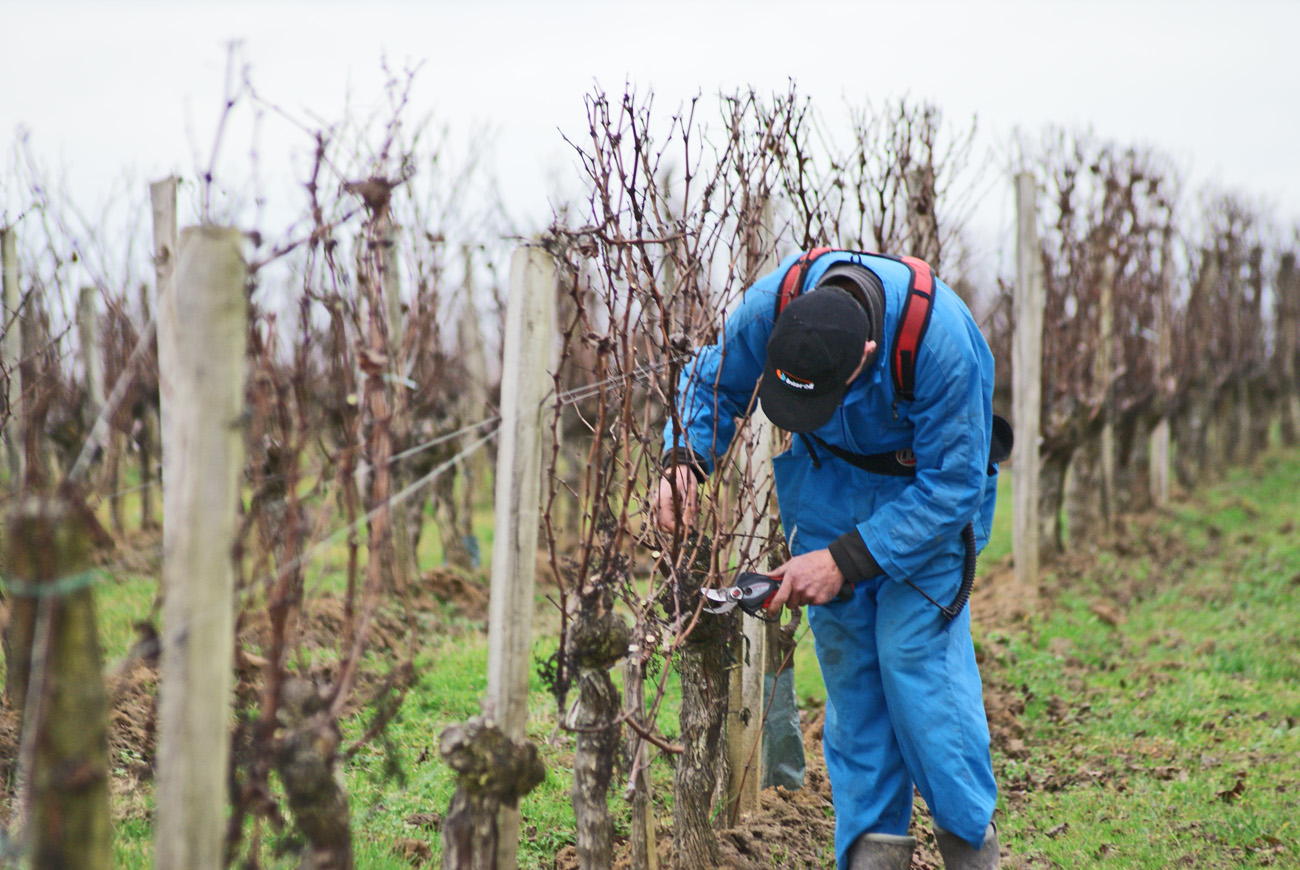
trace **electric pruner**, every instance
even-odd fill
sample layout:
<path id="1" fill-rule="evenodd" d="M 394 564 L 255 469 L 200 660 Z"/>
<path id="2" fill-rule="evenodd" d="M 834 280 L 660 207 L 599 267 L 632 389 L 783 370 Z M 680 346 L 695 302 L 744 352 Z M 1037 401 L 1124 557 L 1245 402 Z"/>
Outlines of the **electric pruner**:
<path id="1" fill-rule="evenodd" d="M 723 588 L 703 588 L 699 591 L 705 599 L 704 612 L 715 614 L 724 614 L 739 606 L 745 613 L 766 621 L 774 621 L 762 612 L 782 583 L 780 579 L 753 572 L 743 572 L 738 575 L 734 584 Z M 852 584 L 845 582 L 837 595 L 837 600 L 847 600 L 853 596 Z"/>

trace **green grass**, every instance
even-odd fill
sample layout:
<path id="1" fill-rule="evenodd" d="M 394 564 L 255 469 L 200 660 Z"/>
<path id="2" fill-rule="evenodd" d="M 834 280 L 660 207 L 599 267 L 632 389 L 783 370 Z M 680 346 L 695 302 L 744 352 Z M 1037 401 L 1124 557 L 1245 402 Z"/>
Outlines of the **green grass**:
<path id="1" fill-rule="evenodd" d="M 1012 503 L 1011 474 L 1009 469 L 998 476 L 998 501 L 988 543 L 980 555 L 981 563 L 988 564 L 998 562 L 1012 554 L 1012 516 L 1011 507 Z"/>
<path id="2" fill-rule="evenodd" d="M 1300 456 L 1273 454 L 1254 469 L 1233 471 L 1225 482 L 1166 512 L 1145 534 L 1145 543 L 1160 542 L 1146 554 L 1099 558 L 1095 571 L 1062 587 L 1050 612 L 1026 632 L 984 637 L 983 644 L 995 651 L 985 675 L 1023 691 L 1026 752 L 1016 759 L 997 753 L 1003 791 L 999 809 L 1003 838 L 1013 852 L 1069 868 L 1105 866 L 1126 868 L 1300 866 L 1300 720 L 1300 545 L 1294 531 L 1300 524 Z M 1116 626 L 1100 617 L 1115 600 L 1131 599 Z"/>

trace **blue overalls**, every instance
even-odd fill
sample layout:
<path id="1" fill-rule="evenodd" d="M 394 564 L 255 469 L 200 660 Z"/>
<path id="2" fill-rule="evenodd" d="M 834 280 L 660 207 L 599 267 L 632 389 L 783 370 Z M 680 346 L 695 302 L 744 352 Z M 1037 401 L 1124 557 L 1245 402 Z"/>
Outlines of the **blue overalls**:
<path id="1" fill-rule="evenodd" d="M 821 549 L 854 527 L 885 573 L 856 584 L 852 600 L 807 608 L 827 695 L 824 752 L 833 790 L 838 866 L 845 869 L 849 847 L 863 833 L 907 834 L 915 784 L 939 826 L 980 848 L 996 801 L 981 683 L 971 642 L 969 608 L 950 621 L 904 578 L 941 603 L 951 602 L 959 587 L 964 553 L 960 530 L 972 521 L 979 549 L 987 543 L 996 497 L 996 468 L 989 465 L 994 360 L 968 309 L 950 288 L 937 280 L 931 319 L 915 363 L 914 401 L 896 403 L 889 369 L 890 349 L 908 288 L 909 271 L 902 263 L 886 258 L 832 251 L 815 260 L 803 286 L 813 288 L 828 266 L 845 261 L 860 263 L 880 277 L 885 297 L 885 323 L 874 365 L 854 379 L 834 417 L 814 434 L 827 443 L 861 455 L 911 448 L 916 457 L 916 477 L 894 477 L 868 472 L 819 450 L 815 463 L 804 438 L 773 461 L 781 519 L 792 555 Z M 798 255 L 793 255 L 747 290 L 739 307 L 729 316 L 717 344 L 702 348 L 681 375 L 678 403 L 683 431 L 674 442 L 672 421 L 664 428 L 667 447 L 689 447 L 712 473 L 715 458 L 724 454 L 762 374 L 780 280 Z"/>

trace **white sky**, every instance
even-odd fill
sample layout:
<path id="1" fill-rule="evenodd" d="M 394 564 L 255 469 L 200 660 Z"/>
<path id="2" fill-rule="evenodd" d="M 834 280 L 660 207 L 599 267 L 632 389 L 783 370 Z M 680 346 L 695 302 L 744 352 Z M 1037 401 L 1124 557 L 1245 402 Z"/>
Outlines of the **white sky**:
<path id="1" fill-rule="evenodd" d="M 66 178 L 73 197 L 92 213 L 129 169 L 140 183 L 172 173 L 191 177 L 207 159 L 221 105 L 228 41 L 239 39 L 259 92 L 295 113 L 339 120 L 349 91 L 357 114 L 379 105 L 383 55 L 395 69 L 423 62 L 413 97 L 413 116 L 428 114 L 466 138 L 476 125 L 491 124 L 493 169 L 513 214 L 540 222 L 550 214 L 545 196 L 572 159 L 556 128 L 578 137 L 585 132 L 582 98 L 597 80 L 614 97 L 628 80 L 667 111 L 694 95 L 752 86 L 784 92 L 789 78 L 824 111 L 903 95 L 934 100 L 954 123 L 978 115 L 982 147 L 1004 146 L 1017 126 L 1035 137 L 1046 125 L 1091 126 L 1101 137 L 1158 148 L 1189 168 L 1193 185 L 1210 180 L 1268 202 L 1287 223 L 1300 214 L 1300 2 L 1142 2 L 1138 0 L 800 3 L 746 2 L 503 2 L 420 2 L 104 2 L 0 0 L 0 143 L 8 153 L 19 125 L 30 131 L 33 153 Z M 258 139 L 264 175 L 292 175 L 287 155 L 309 144 L 286 125 L 267 122 Z M 253 133 L 235 126 L 226 137 L 222 156 L 246 164 Z M 6 219 L 22 202 L 0 190 Z M 1000 218 L 1005 223 L 1010 184 L 1002 187 Z"/>

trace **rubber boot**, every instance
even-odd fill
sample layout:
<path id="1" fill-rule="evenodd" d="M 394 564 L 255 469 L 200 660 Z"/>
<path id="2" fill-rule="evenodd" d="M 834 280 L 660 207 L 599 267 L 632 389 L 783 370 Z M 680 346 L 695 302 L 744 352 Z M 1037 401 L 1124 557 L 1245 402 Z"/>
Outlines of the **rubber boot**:
<path id="1" fill-rule="evenodd" d="M 908 870 L 916 841 L 914 837 L 884 834 L 868 833 L 860 836 L 850 848 L 848 855 L 848 870 Z"/>
<path id="2" fill-rule="evenodd" d="M 936 839 L 946 870 L 998 870 L 1000 863 L 999 845 L 995 827 L 991 822 L 987 829 L 983 847 L 977 850 L 960 837 L 940 828 L 935 828 Z"/>

